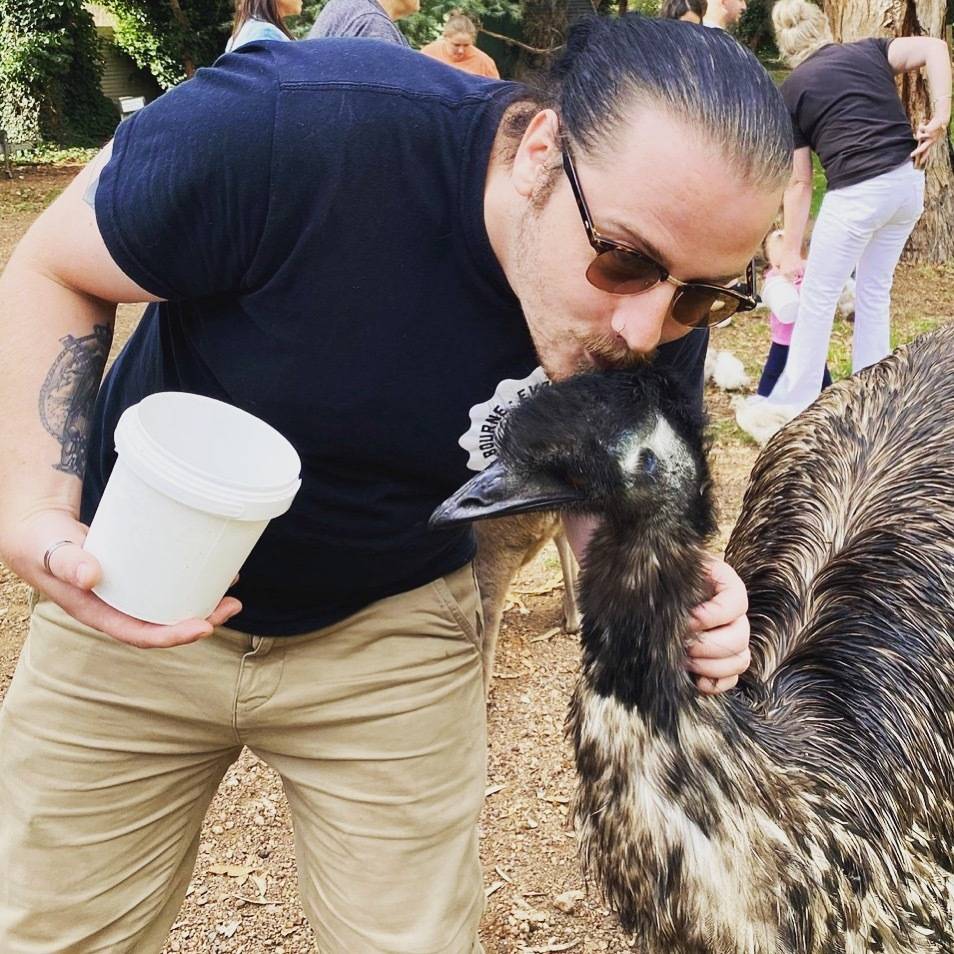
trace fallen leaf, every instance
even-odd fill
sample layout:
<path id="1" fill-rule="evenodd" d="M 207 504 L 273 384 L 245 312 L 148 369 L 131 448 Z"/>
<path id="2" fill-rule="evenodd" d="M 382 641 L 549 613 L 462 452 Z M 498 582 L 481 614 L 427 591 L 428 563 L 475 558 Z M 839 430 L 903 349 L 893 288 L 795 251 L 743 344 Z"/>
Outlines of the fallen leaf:
<path id="1" fill-rule="evenodd" d="M 253 874 L 249 877 L 258 890 L 260 897 L 264 897 L 267 890 L 267 878 L 265 875 Z"/>
<path id="2" fill-rule="evenodd" d="M 240 921 L 231 921 L 224 924 L 218 925 L 216 929 L 217 933 L 227 938 L 231 938 L 236 932 L 240 926 Z"/>
<path id="3" fill-rule="evenodd" d="M 584 892 L 579 890 L 572 890 L 553 897 L 553 905 L 559 910 L 564 913 L 570 914 L 574 913 L 577 903 L 585 897 Z"/>
<path id="4" fill-rule="evenodd" d="M 562 627 L 558 626 L 552 628 L 537 636 L 533 637 L 528 641 L 531 643 L 537 643 L 550 640 L 551 639 L 562 632 Z"/>

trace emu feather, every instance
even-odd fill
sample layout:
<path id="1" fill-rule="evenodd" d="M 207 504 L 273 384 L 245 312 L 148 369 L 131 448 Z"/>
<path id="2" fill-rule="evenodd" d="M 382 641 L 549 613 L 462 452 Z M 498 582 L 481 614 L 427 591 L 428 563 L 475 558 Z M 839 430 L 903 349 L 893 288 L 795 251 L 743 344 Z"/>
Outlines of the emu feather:
<path id="1" fill-rule="evenodd" d="M 834 387 L 773 439 L 757 461 L 726 556 L 749 588 L 753 663 L 735 691 L 715 699 L 698 694 L 683 666 L 691 609 L 707 596 L 701 556 L 714 523 L 699 421 L 671 399 L 672 384 L 653 368 L 619 375 L 591 375 L 553 386 L 511 414 L 496 475 L 477 477 L 434 514 L 437 523 L 555 506 L 605 515 L 580 574 L 582 672 L 567 718 L 580 781 L 575 809 L 584 866 L 646 954 L 954 954 L 954 414 L 954 327 L 917 340 L 880 364 Z"/>

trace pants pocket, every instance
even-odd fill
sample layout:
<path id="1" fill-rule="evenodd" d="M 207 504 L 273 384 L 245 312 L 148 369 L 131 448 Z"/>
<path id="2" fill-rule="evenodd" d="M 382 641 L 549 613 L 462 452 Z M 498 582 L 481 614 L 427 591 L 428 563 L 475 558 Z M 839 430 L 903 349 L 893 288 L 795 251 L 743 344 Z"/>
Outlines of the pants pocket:
<path id="1" fill-rule="evenodd" d="M 478 651 L 482 651 L 483 635 L 483 621 L 481 604 L 475 570 L 473 563 L 469 563 L 462 568 L 436 580 L 431 584 L 441 603 L 457 624 L 466 638 Z"/>

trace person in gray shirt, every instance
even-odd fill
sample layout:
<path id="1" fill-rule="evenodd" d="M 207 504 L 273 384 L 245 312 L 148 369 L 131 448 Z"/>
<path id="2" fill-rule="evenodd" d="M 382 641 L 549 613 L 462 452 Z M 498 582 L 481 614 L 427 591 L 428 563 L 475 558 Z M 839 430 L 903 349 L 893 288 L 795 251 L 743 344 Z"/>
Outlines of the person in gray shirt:
<path id="1" fill-rule="evenodd" d="M 308 34 L 308 38 L 357 36 L 384 40 L 410 46 L 404 35 L 395 25 L 395 21 L 420 10 L 420 0 L 343 0 L 330 0 L 320 12 Z"/>

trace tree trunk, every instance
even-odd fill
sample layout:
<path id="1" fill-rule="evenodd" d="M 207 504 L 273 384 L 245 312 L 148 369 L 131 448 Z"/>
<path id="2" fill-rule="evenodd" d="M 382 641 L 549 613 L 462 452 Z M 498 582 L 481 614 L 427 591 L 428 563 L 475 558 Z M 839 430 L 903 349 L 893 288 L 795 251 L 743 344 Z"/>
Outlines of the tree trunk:
<path id="1" fill-rule="evenodd" d="M 186 78 L 190 78 L 194 75 L 196 68 L 194 59 L 191 52 L 187 38 L 192 37 L 192 31 L 190 23 L 178 0 L 169 0 L 169 2 L 173 17 L 181 31 L 183 42 L 180 56 Z"/>
<path id="2" fill-rule="evenodd" d="M 825 0 L 825 9 L 830 19 L 835 40 L 847 42 L 873 36 L 929 36 L 945 38 L 946 0 Z M 954 152 L 949 138 L 933 147 L 926 169 L 925 211 L 910 239 L 906 251 L 906 256 L 910 261 L 938 263 L 954 258 Z M 929 117 L 930 107 L 926 83 L 920 73 L 907 73 L 899 77 L 899 90 L 907 112 L 914 125 Z"/>

